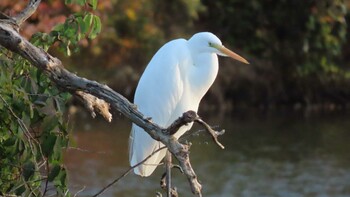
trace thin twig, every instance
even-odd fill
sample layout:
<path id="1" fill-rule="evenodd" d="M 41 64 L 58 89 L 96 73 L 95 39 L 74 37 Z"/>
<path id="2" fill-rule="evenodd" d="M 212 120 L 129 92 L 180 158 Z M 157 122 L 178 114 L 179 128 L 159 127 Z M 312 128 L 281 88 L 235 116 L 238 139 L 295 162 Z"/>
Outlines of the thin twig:
<path id="1" fill-rule="evenodd" d="M 72 197 L 75 197 L 80 193 L 85 190 L 86 186 L 83 187 L 83 188 L 76 192 L 74 196 Z"/>
<path id="2" fill-rule="evenodd" d="M 25 20 L 26 20 L 35 12 L 39 5 L 41 1 L 42 0 L 29 0 L 31 1 L 27 4 L 26 8 L 13 18 L 16 22 L 19 27 Z"/>
<path id="3" fill-rule="evenodd" d="M 121 179 L 123 178 L 130 173 L 133 169 L 142 164 L 148 160 L 150 158 L 156 153 L 166 148 L 165 146 L 164 146 L 160 148 L 155 151 L 143 160 L 142 161 L 138 163 L 133 166 L 132 166 L 125 172 L 120 176 L 114 180 L 106 186 L 99 191 L 99 192 L 92 196 L 95 197 L 96 197 L 100 195 L 104 192 L 110 187 Z"/>
<path id="4" fill-rule="evenodd" d="M 33 196 L 37 197 L 37 195 L 28 183 L 27 181 L 24 181 L 24 186 L 29 189 L 30 192 L 28 196 Z"/>
<path id="5" fill-rule="evenodd" d="M 48 185 L 49 179 L 46 179 L 44 190 L 43 196 L 45 196 L 45 193 L 46 195 Z M 49 164 L 50 163 L 46 162 L 46 172 L 48 177 L 49 175 L 49 169 L 50 171 L 49 167 Z"/>
<path id="6" fill-rule="evenodd" d="M 44 180 L 48 178 L 42 178 L 40 179 L 35 180 L 29 181 L 31 180 L 25 181 L 23 181 L 23 183 L 19 185 L 18 185 L 15 187 L 10 189 L 12 190 L 8 191 L 9 194 L 11 193 L 15 193 L 15 191 L 23 186 L 27 186 L 25 185 L 29 183 L 34 183 L 43 181 Z M 7 197 L 8 195 L 4 195 Z"/>
<path id="7" fill-rule="evenodd" d="M 110 155 L 111 153 L 103 151 L 93 151 L 85 149 L 84 149 L 77 147 L 67 147 L 62 149 L 70 150 L 74 150 L 87 153 L 100 154 L 108 154 Z"/>
<path id="8" fill-rule="evenodd" d="M 198 136 L 199 134 L 203 132 L 207 132 L 207 130 L 205 129 L 199 129 L 195 131 L 188 132 L 181 136 L 179 139 L 180 142 L 183 143 L 187 142 L 187 138 L 188 139 L 192 137 Z M 219 128 L 219 126 L 211 126 L 212 129 L 217 128 Z"/>
<path id="9" fill-rule="evenodd" d="M 210 126 L 210 125 L 205 122 L 200 118 L 198 117 L 195 121 L 204 126 L 205 128 L 209 133 L 214 141 L 220 148 L 224 149 L 225 147 L 218 141 L 218 137 L 219 135 L 223 135 L 225 132 L 225 130 L 217 131 L 213 130 Z"/>
<path id="10" fill-rule="evenodd" d="M 0 12 L 0 19 L 10 19 L 12 18 L 4 13 Z"/>
<path id="11" fill-rule="evenodd" d="M 217 139 L 219 135 L 223 135 L 225 132 L 225 130 L 219 131 L 221 132 L 213 130 L 209 124 L 208 124 L 199 117 L 196 112 L 192 111 L 188 111 L 184 113 L 183 114 L 183 115 L 177 119 L 167 128 L 165 132 L 170 135 L 172 135 L 182 126 L 194 121 L 202 125 L 205 129 L 211 136 L 214 141 L 220 148 L 224 149 L 224 147 Z"/>

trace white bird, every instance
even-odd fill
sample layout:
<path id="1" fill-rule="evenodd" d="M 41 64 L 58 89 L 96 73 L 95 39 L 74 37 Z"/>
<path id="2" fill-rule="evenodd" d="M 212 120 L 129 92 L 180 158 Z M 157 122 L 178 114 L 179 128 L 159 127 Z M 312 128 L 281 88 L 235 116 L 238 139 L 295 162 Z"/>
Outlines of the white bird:
<path id="1" fill-rule="evenodd" d="M 165 128 L 169 126 L 174 120 L 178 118 L 185 112 L 189 110 L 197 111 L 201 100 L 215 80 L 218 72 L 218 59 L 217 55 L 224 56 L 228 56 L 249 65 L 248 61 L 223 46 L 219 38 L 213 34 L 208 32 L 202 32 L 194 35 L 188 40 L 182 39 L 172 40 L 161 47 L 151 60 L 140 79 L 135 93 L 134 102 L 137 106 L 139 111 L 143 113 L 146 117 L 151 117 L 153 122 Z M 132 166 L 140 162 L 155 151 L 164 146 L 161 142 L 157 141 L 152 138 L 141 128 L 134 124 L 132 126 L 129 142 L 129 157 L 130 165 Z M 134 173 L 145 177 L 151 175 L 160 162 L 164 157 L 166 153 L 166 148 L 156 153 L 145 162 L 134 169 Z M 174 135 L 177 139 L 191 128 L 192 124 L 189 124 L 180 128 Z"/>

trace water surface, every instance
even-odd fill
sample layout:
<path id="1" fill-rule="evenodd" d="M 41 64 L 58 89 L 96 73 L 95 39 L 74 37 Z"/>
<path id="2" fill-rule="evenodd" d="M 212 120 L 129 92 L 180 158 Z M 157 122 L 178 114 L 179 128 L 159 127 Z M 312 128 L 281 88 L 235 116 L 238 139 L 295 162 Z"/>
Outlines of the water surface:
<path id="1" fill-rule="evenodd" d="M 301 113 L 282 112 L 270 114 L 243 114 L 239 113 L 223 117 L 206 118 L 211 125 L 218 125 L 226 130 L 226 134 L 219 139 L 227 147 L 223 151 L 213 143 L 208 135 L 204 133 L 190 137 L 188 140 L 192 142 L 191 155 L 192 164 L 203 186 L 203 196 L 218 197 L 236 196 L 241 197 L 302 197 L 306 196 L 313 197 L 341 197 L 350 196 L 350 114 L 345 113 L 319 114 L 306 117 Z M 130 122 L 120 117 L 114 117 L 113 123 L 107 123 L 102 120 L 92 120 L 88 118 L 77 118 L 74 128 L 72 145 L 77 148 L 68 150 L 65 155 L 65 162 L 69 172 L 69 179 L 70 189 L 73 194 L 82 189 L 78 196 L 91 196 L 119 176 L 129 168 L 127 147 L 130 127 Z M 131 173 L 109 189 L 103 196 L 156 196 L 156 192 L 161 190 L 159 186 L 160 177 L 164 171 L 164 167 L 159 167 L 150 178 L 140 178 Z M 192 196 L 186 179 L 176 170 L 173 175 L 173 181 L 179 192 L 179 196 Z"/>

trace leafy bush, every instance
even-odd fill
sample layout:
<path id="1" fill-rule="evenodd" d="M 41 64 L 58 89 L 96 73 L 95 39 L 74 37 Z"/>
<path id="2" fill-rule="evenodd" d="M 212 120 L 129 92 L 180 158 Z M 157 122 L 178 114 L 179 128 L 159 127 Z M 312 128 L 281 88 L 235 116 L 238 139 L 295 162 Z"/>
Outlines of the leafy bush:
<path id="1" fill-rule="evenodd" d="M 10 52 L 3 48 L 0 48 L 0 139 L 0 195 L 4 195 L 11 194 L 29 196 L 41 196 L 46 194 L 49 185 L 54 185 L 56 194 L 60 196 L 69 196 L 69 191 L 67 187 L 67 176 L 62 157 L 62 152 L 68 145 L 69 137 L 67 121 L 64 116 L 65 112 L 65 104 L 71 96 L 67 93 L 61 93 L 41 71 L 31 66 L 30 63 L 18 55 Z M 101 30 L 101 25 L 99 17 L 88 11 L 84 11 L 68 17 L 65 23 L 58 25 L 49 34 L 37 32 L 30 41 L 47 51 L 53 44 L 58 43 L 59 49 L 67 55 L 71 55 L 71 49 L 77 49 L 79 40 L 86 38 L 94 39 Z M 96 9 L 97 0 L 76 0 L 75 3 Z M 72 1 L 66 1 L 68 4 Z"/>
<path id="2" fill-rule="evenodd" d="M 58 89 L 53 86 L 48 78 L 38 70 L 30 66 L 29 63 L 17 55 L 12 54 L 2 49 L 0 64 L 0 123 L 0 162 L 0 192 L 2 195 L 9 194 L 24 195 L 39 195 L 41 192 L 41 187 L 42 181 L 46 181 L 54 182 L 58 193 L 62 195 L 66 192 L 66 173 L 62 164 L 62 149 L 67 146 L 68 140 L 68 133 L 66 121 L 64 119 L 65 103 L 70 95 L 60 93 Z"/>
<path id="3" fill-rule="evenodd" d="M 350 97 L 347 86 L 349 73 L 341 60 L 342 49 L 346 42 L 347 26 L 346 22 L 347 10 L 347 2 L 339 0 L 330 1 L 330 0 L 283 1 L 275 0 L 264 1 L 254 0 L 249 1 L 241 0 L 215 1 L 206 0 L 202 3 L 208 8 L 201 14 L 200 21 L 212 31 L 217 31 L 219 35 L 224 41 L 237 48 L 243 49 L 246 54 L 251 54 L 252 65 L 247 71 L 238 73 L 239 69 L 234 70 L 230 68 L 222 67 L 223 72 L 219 73 L 225 81 L 221 80 L 221 87 L 226 87 L 225 96 L 245 102 L 253 101 L 259 104 L 275 104 L 314 103 L 324 99 L 329 102 L 339 102 L 339 98 L 345 100 Z M 330 94 L 336 83 L 339 92 Z M 324 95 L 328 96 L 326 100 Z M 244 78 L 245 72 L 247 76 Z"/>

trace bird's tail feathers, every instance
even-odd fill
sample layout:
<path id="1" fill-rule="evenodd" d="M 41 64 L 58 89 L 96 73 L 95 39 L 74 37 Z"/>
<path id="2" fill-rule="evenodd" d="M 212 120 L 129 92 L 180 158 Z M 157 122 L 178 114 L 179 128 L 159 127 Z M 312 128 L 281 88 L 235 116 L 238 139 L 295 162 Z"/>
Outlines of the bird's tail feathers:
<path id="1" fill-rule="evenodd" d="M 129 140 L 129 159 L 131 167 L 138 165 L 134 169 L 135 174 L 145 177 L 150 176 L 159 164 L 164 157 L 166 153 L 166 149 L 158 151 L 158 149 L 164 147 L 162 143 L 155 140 L 148 135 L 144 130 L 137 126 L 133 124 L 131 134 Z M 144 160 L 148 157 L 150 157 L 146 160 Z M 144 162 L 141 165 L 140 162 Z M 152 155 L 151 157 L 148 156 Z"/>

